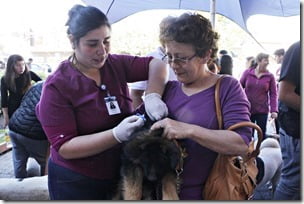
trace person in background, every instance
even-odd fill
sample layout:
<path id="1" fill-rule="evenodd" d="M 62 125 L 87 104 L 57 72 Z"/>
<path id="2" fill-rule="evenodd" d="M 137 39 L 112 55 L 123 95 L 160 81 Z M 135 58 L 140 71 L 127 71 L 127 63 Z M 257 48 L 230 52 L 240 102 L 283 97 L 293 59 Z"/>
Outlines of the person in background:
<path id="1" fill-rule="evenodd" d="M 230 75 L 232 76 L 233 60 L 231 56 L 227 54 L 223 55 L 222 56 L 220 59 L 220 70 L 219 74 L 225 74 Z"/>
<path id="2" fill-rule="evenodd" d="M 35 113 L 35 107 L 38 102 L 40 98 L 43 82 L 41 81 L 32 86 L 25 94 L 19 107 L 13 114 L 9 122 L 9 134 L 11 139 L 13 150 L 12 148 L 13 155 L 14 173 L 16 178 L 25 178 L 28 176 L 27 169 L 27 162 L 29 157 L 33 158 L 37 161 L 40 166 L 40 174 L 41 176 L 45 175 L 46 171 L 46 165 L 48 149 L 49 145 L 48 141 L 39 121 L 38 120 Z"/>
<path id="3" fill-rule="evenodd" d="M 279 66 L 276 71 L 275 76 L 278 82 L 280 75 L 281 68 L 281 64 L 282 64 L 285 53 L 285 51 L 282 47 L 282 49 L 279 49 L 274 52 L 275 60 L 278 65 L 279 63 Z"/>
<path id="4" fill-rule="evenodd" d="M 218 57 L 220 61 L 220 58 L 224 55 L 228 55 L 228 51 L 226 50 L 220 50 L 219 52 L 219 56 Z"/>
<path id="5" fill-rule="evenodd" d="M 89 6 L 75 5 L 69 12 L 68 20 L 66 24 L 68 37 L 74 52 L 67 60 L 63 61 L 55 72 L 48 77 L 44 84 L 40 101 L 36 107 L 36 114 L 46 134 L 51 146 L 51 155 L 48 161 L 48 187 L 51 200 L 104 200 L 112 198 L 112 193 L 116 189 L 120 174 L 120 167 L 121 143 L 130 140 L 133 132 L 144 125 L 144 121 L 142 117 L 134 115 L 131 100 L 127 83 L 137 81 L 148 80 L 148 85 L 145 94 L 145 109 L 152 122 L 167 116 L 168 110 L 166 105 L 161 98 L 167 79 L 167 71 L 165 63 L 158 59 L 151 57 L 143 57 L 124 55 L 110 54 L 111 27 L 105 14 L 95 7 Z"/>
<path id="6" fill-rule="evenodd" d="M 276 62 L 279 66 L 276 71 L 275 76 L 275 78 L 277 82 L 277 89 L 279 88 L 278 84 L 281 70 L 281 64 L 282 64 L 285 53 L 285 51 L 282 47 L 282 49 L 279 49 L 274 52 Z M 278 119 L 278 118 L 277 118 L 273 121 L 275 122 L 276 134 L 280 135 L 279 134 L 280 125 Z"/>
<path id="7" fill-rule="evenodd" d="M 5 63 L 4 62 L 0 60 L 0 69 L 5 69 Z"/>
<path id="8" fill-rule="evenodd" d="M 274 76 L 267 68 L 269 61 L 269 55 L 264 53 L 259 53 L 256 58 L 256 65 L 244 71 L 240 80 L 240 82 L 245 91 L 251 106 L 250 113 L 251 111 L 251 121 L 258 124 L 263 132 L 263 139 L 265 139 L 266 127 L 269 112 L 269 110 L 273 119 L 277 118 L 278 111 L 277 98 L 277 89 L 275 80 Z M 270 105 L 270 110 L 268 109 Z"/>
<path id="9" fill-rule="evenodd" d="M 29 58 L 27 63 L 29 70 L 31 70 L 31 66 L 33 62 L 33 58 Z"/>
<path id="10" fill-rule="evenodd" d="M 301 149 L 300 113 L 301 103 L 301 45 L 299 41 L 290 46 L 285 55 L 282 65 L 279 82 L 279 117 L 278 117 L 280 124 L 280 143 L 283 161 L 283 164 L 281 176 L 278 186 L 274 194 L 274 200 L 301 200 Z"/>
<path id="11" fill-rule="evenodd" d="M 180 176 L 182 181 L 179 196 L 180 200 L 203 200 L 203 194 L 204 184 L 212 168 L 218 153 L 229 155 L 243 155 L 246 151 L 251 138 L 252 131 L 251 128 L 241 128 L 236 131 L 218 130 L 218 123 L 216 115 L 214 95 L 216 82 L 221 76 L 210 71 L 207 64 L 210 59 L 216 59 L 218 35 L 212 28 L 210 21 L 206 18 L 199 14 L 191 13 L 184 13 L 168 26 L 161 36 L 166 52 L 166 58 L 167 62 L 177 75 L 177 81 L 168 81 L 163 97 L 168 107 L 169 113 L 168 117 L 154 123 L 151 129 L 156 129 L 163 128 L 164 132 L 163 136 L 171 140 L 176 139 L 187 152 L 187 156 L 184 160 L 183 172 Z M 238 81 L 234 78 L 230 76 L 226 76 L 221 80 L 220 93 L 220 99 L 223 112 L 224 126 L 225 129 L 234 124 L 241 121 L 250 121 L 249 103 L 243 90 Z"/>
<path id="12" fill-rule="evenodd" d="M 217 63 L 218 63 L 218 60 L 216 59 L 211 59 L 211 57 L 207 63 L 208 69 L 212 72 L 216 74 L 217 74 L 219 73 L 221 68 L 220 67 Z"/>
<path id="13" fill-rule="evenodd" d="M 248 56 L 247 58 L 246 56 L 245 69 L 243 70 L 237 70 L 238 72 L 237 77 L 236 75 L 237 79 L 240 79 L 242 75 L 242 74 L 244 71 L 245 70 L 250 68 L 254 66 L 255 66 L 255 57 L 251 56 Z"/>
<path id="14" fill-rule="evenodd" d="M 10 56 L 9 56 L 4 76 L 2 76 L 1 81 L 1 106 L 4 118 L 4 128 L 8 125 L 10 118 L 15 111 L 19 106 L 21 102 L 22 98 L 26 92 L 31 86 L 31 81 L 41 81 L 41 79 L 38 75 L 31 71 L 30 72 L 27 65 L 26 65 L 22 56 L 15 54 Z"/>
<path id="15" fill-rule="evenodd" d="M 138 107 L 139 105 L 143 103 L 143 96 L 145 91 L 147 87 L 147 81 L 137 81 L 139 82 L 129 83 L 129 85 L 131 98 L 133 102 L 133 107 L 134 109 Z M 161 45 L 154 51 L 148 54 L 147 56 L 151 56 L 158 59 L 163 59 L 165 55 L 165 51 L 162 42 L 160 42 Z M 170 16 L 168 16 L 161 21 L 159 25 L 160 33 L 162 33 L 167 25 L 171 23 L 174 19 L 174 17 Z M 169 80 L 176 80 L 176 78 L 175 74 L 172 69 L 168 66 L 167 67 L 169 74 Z"/>
<path id="16" fill-rule="evenodd" d="M 246 63 L 245 67 L 246 65 L 245 69 L 248 69 L 254 66 L 255 64 L 255 58 L 252 56 L 248 56 L 250 57 L 246 57 Z"/>
<path id="17" fill-rule="evenodd" d="M 147 81 L 145 80 L 146 81 L 141 81 L 130 83 L 128 85 L 130 89 L 130 96 L 132 100 L 132 104 L 134 109 L 136 109 L 139 105 L 143 103 L 144 93 L 147 88 Z M 162 59 L 165 55 L 164 52 L 164 48 L 161 46 L 160 46 L 153 52 L 148 54 L 147 56 L 151 56 L 158 59 Z M 169 74 L 168 80 L 176 80 L 176 77 L 172 69 L 169 69 L 171 68 L 167 66 L 167 67 Z"/>

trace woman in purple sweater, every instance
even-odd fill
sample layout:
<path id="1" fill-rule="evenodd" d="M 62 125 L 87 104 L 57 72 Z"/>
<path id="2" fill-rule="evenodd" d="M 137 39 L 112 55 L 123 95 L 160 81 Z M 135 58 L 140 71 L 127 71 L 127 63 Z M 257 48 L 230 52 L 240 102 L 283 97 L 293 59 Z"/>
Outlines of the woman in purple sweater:
<path id="1" fill-rule="evenodd" d="M 271 114 L 271 118 L 276 119 L 278 111 L 277 96 L 277 88 L 275 79 L 274 75 L 267 70 L 267 67 L 269 63 L 269 54 L 259 53 L 256 58 L 256 65 L 253 67 L 245 70 L 240 80 L 241 85 L 244 87 L 246 94 L 251 105 L 251 110 L 250 108 L 251 116 L 251 121 L 257 123 L 261 128 L 263 132 L 264 138 L 265 139 L 266 126 L 269 110 Z"/>
<path id="2" fill-rule="evenodd" d="M 164 136 L 170 139 L 177 139 L 186 149 L 188 155 L 184 161 L 183 171 L 181 175 L 182 183 L 179 198 L 183 200 L 202 200 L 204 186 L 218 153 L 229 155 L 242 155 L 246 152 L 248 145 L 251 140 L 251 128 L 241 128 L 235 131 L 222 130 L 218 130 L 218 123 L 215 110 L 215 102 L 214 98 L 215 90 L 215 85 L 220 76 L 209 71 L 207 64 L 210 58 L 214 58 L 217 50 L 216 44 L 218 37 L 217 33 L 212 30 L 212 26 L 208 19 L 198 14 L 192 14 L 186 13 L 177 18 L 166 29 L 160 36 L 165 45 L 166 53 L 166 59 L 177 76 L 178 81 L 169 81 L 164 92 L 163 99 L 167 105 L 169 113 L 169 117 L 154 123 L 151 129 L 164 128 Z M 232 125 L 241 121 L 250 121 L 249 103 L 241 86 L 237 80 L 227 75 L 221 82 L 220 91 L 220 99 L 223 117 L 223 126 L 225 130 Z"/>

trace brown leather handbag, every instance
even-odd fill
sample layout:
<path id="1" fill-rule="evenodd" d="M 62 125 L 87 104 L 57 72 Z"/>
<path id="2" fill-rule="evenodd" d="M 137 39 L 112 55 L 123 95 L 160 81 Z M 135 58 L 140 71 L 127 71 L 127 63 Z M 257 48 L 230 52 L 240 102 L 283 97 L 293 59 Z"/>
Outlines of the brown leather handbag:
<path id="1" fill-rule="evenodd" d="M 211 172 L 205 184 L 203 192 L 203 198 L 206 200 L 247 200 L 251 197 L 256 186 L 256 178 L 258 171 L 255 160 L 257 155 L 258 155 L 263 134 L 259 126 L 254 123 L 245 121 L 244 122 L 240 122 L 229 127 L 228 130 L 233 130 L 237 129 L 241 127 L 250 127 L 256 130 L 258 134 L 258 141 L 255 149 L 254 146 L 254 141 L 251 142 L 248 148 L 247 154 L 244 156 L 235 156 L 219 154 L 215 162 Z M 219 125 L 219 129 L 222 129 L 223 126 L 221 108 L 219 97 L 219 92 L 220 82 L 223 77 L 222 77 L 216 82 L 215 95 L 215 100 L 217 117 Z"/>

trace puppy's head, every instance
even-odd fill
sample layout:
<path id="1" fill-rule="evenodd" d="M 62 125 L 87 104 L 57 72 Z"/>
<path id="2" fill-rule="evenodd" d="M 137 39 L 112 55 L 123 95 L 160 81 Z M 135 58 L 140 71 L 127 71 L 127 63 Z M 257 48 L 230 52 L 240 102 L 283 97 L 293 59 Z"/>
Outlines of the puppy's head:
<path id="1" fill-rule="evenodd" d="M 134 164 L 140 166 L 144 173 L 145 178 L 151 181 L 159 180 L 166 174 L 171 171 L 175 171 L 176 166 L 180 160 L 181 154 L 180 150 L 173 141 L 171 141 L 161 136 L 164 129 L 159 129 L 152 131 L 146 129 L 135 133 L 137 134 L 134 139 L 127 143 L 124 148 L 124 154 L 128 160 Z"/>

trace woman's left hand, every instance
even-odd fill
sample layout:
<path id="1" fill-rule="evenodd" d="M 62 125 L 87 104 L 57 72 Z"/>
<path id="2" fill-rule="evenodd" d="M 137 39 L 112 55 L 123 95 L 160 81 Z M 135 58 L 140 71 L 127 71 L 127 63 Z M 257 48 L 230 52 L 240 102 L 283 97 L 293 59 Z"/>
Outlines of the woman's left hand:
<path id="1" fill-rule="evenodd" d="M 156 122 L 151 126 L 151 130 L 162 128 L 164 129 L 163 134 L 163 136 L 169 139 L 182 139 L 190 137 L 188 131 L 191 130 L 190 124 L 185 123 L 174 120 L 167 118 L 164 119 Z"/>
<path id="2" fill-rule="evenodd" d="M 271 118 L 276 119 L 278 117 L 278 113 L 276 112 L 272 112 L 271 114 Z"/>

